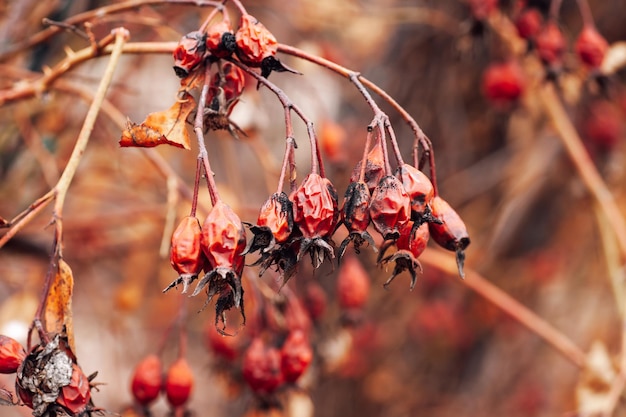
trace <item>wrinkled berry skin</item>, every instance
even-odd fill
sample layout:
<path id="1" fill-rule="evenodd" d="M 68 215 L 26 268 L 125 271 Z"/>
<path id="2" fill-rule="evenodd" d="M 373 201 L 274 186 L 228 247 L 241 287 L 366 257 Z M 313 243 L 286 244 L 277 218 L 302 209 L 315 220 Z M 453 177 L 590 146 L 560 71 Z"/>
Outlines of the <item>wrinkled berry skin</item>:
<path id="1" fill-rule="evenodd" d="M 147 406 L 151 403 L 156 400 L 160 392 L 162 384 L 162 365 L 158 356 L 153 354 L 148 356 L 138 363 L 133 373 L 131 384 L 131 391 L 135 400 L 143 406 Z"/>
<path id="2" fill-rule="evenodd" d="M 245 352 L 242 367 L 243 377 L 252 390 L 257 394 L 272 394 L 279 386 L 283 384 L 284 380 L 281 368 L 281 355 L 278 349 L 266 345 L 262 338 L 256 337 L 252 342 Z"/>
<path id="3" fill-rule="evenodd" d="M 345 195 L 344 202 L 341 211 L 341 219 L 349 232 L 361 232 L 366 230 L 370 223 L 371 218 L 370 216 L 369 205 L 371 198 L 367 185 L 363 182 L 353 182 L 348 185 Z"/>
<path id="4" fill-rule="evenodd" d="M 281 370 L 285 381 L 289 383 L 296 382 L 305 372 L 312 361 L 313 357 L 313 352 L 305 333 L 301 330 L 295 330 L 290 332 L 283 345 L 280 350 L 281 362 Z"/>
<path id="5" fill-rule="evenodd" d="M 218 201 L 215 205 L 205 220 L 202 227 L 201 244 L 203 250 L 210 264 L 213 268 L 224 267 L 237 269 L 236 267 L 243 264 L 243 257 L 241 256 L 246 244 L 246 237 L 243 225 L 240 219 L 230 207 L 221 201 Z"/>
<path id="6" fill-rule="evenodd" d="M 464 251 L 470 243 L 469 235 L 466 226 L 456 211 L 443 199 L 439 195 L 433 199 L 431 210 L 434 217 L 441 221 L 441 224 L 433 223 L 428 223 L 430 234 L 434 241 L 439 245 L 448 250 L 456 252 L 457 259 L 457 263 L 461 277 L 464 277 L 463 266 L 465 257 Z"/>
<path id="7" fill-rule="evenodd" d="M 262 207 L 257 220 L 257 226 L 268 228 L 277 243 L 285 243 L 292 233 L 294 224 L 293 211 L 293 206 L 287 195 L 283 192 L 273 194 L 265 203 Z"/>
<path id="8" fill-rule="evenodd" d="M 235 35 L 237 50 L 237 55 L 243 63 L 255 67 L 261 66 L 263 60 L 268 57 L 276 55 L 278 47 L 278 42 L 272 33 L 261 23 L 255 18 L 247 13 L 241 16 L 239 27 Z"/>
<path id="9" fill-rule="evenodd" d="M 408 164 L 404 164 L 396 170 L 396 176 L 400 181 L 411 200 L 411 211 L 416 215 L 420 216 L 424 215 L 434 196 L 434 188 L 432 183 L 428 177 L 420 170 Z"/>
<path id="10" fill-rule="evenodd" d="M 0 335 L 0 373 L 5 374 L 11 374 L 17 372 L 17 370 L 26 357 L 26 352 L 19 342 L 7 336 Z"/>
<path id="11" fill-rule="evenodd" d="M 399 236 L 399 230 L 411 219 L 411 200 L 399 179 L 391 175 L 383 178 L 373 192 L 370 204 L 370 214 L 372 223 L 378 232 L 382 235 L 385 240 L 396 240 Z"/>
<path id="12" fill-rule="evenodd" d="M 327 179 L 315 173 L 310 173 L 303 181 L 301 185 L 296 191 L 293 197 L 294 219 L 304 237 L 309 238 L 324 237 L 333 232 L 338 219 L 337 200 L 336 192 Z"/>
<path id="13" fill-rule="evenodd" d="M 75 415 L 79 415 L 88 409 L 87 408 L 90 404 L 91 394 L 91 389 L 89 381 L 87 377 L 82 370 L 77 364 L 73 364 L 72 368 L 73 370 L 70 383 L 69 385 L 62 387 L 60 395 L 57 398 L 57 403 Z"/>
<path id="14" fill-rule="evenodd" d="M 179 358 L 169 367 L 165 381 L 164 389 L 168 403 L 174 408 L 182 406 L 188 401 L 194 386 L 194 380 L 192 371 L 186 359 L 184 358 Z"/>
<path id="15" fill-rule="evenodd" d="M 183 286 L 183 293 L 187 293 L 188 285 L 196 279 L 201 271 L 206 267 L 207 261 L 206 257 L 202 249 L 201 243 L 202 229 L 199 221 L 196 217 L 190 216 L 186 216 L 182 220 L 174 232 L 171 241 L 170 262 L 172 266 L 178 273 L 179 277 L 168 286 L 165 290 L 166 291 L 182 282 Z"/>
<path id="16" fill-rule="evenodd" d="M 380 143 L 376 143 L 368 153 L 364 171 L 364 178 L 363 180 L 367 185 L 371 195 L 385 175 L 385 166 L 383 150 Z M 359 161 L 353 170 L 349 182 L 354 183 L 359 181 L 362 164 L 362 161 Z"/>
<path id="17" fill-rule="evenodd" d="M 201 31 L 193 31 L 183 36 L 173 53 L 174 59 L 174 70 L 177 76 L 184 79 L 191 72 L 200 65 L 204 58 L 206 53 L 205 36 Z"/>
<path id="18" fill-rule="evenodd" d="M 609 46 L 605 38 L 592 26 L 585 26 L 578 37 L 575 44 L 575 51 L 581 61 L 590 68 L 595 69 L 601 66 Z"/>
<path id="19" fill-rule="evenodd" d="M 229 24 L 225 21 L 221 21 L 208 28 L 206 39 L 206 47 L 213 57 L 221 59 L 230 57 L 236 48 L 236 43 L 235 36 Z"/>
<path id="20" fill-rule="evenodd" d="M 561 67 L 564 54 L 567 47 L 566 41 L 561 31 L 555 22 L 548 22 L 537 36 L 535 40 L 537 52 L 542 61 L 549 67 L 557 69 Z"/>

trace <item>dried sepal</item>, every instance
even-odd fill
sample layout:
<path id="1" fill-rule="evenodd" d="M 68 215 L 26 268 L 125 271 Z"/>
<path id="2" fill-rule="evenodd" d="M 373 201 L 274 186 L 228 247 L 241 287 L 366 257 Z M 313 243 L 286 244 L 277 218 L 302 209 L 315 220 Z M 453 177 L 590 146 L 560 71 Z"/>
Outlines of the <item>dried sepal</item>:
<path id="1" fill-rule="evenodd" d="M 396 276 L 405 271 L 409 272 L 411 276 L 410 290 L 414 288 L 417 278 L 417 271 L 422 271 L 422 267 L 418 259 L 425 249 L 430 236 L 428 223 L 424 223 L 415 229 L 411 221 L 401 229 L 399 237 L 395 243 L 397 250 L 394 254 L 384 257 L 385 252 L 393 243 L 388 241 L 382 246 L 378 261 L 379 265 L 391 262 L 395 262 L 394 269 L 392 275 L 384 284 L 385 288 L 394 280 Z"/>
<path id="2" fill-rule="evenodd" d="M 191 141 L 187 128 L 187 119 L 196 106 L 195 101 L 191 95 L 187 93 L 183 93 L 182 98 L 175 103 L 167 110 L 158 112 L 150 113 L 142 123 L 138 125 L 128 120 L 127 127 L 123 132 L 119 143 L 121 147 L 154 147 L 159 145 L 166 144 L 185 149 L 191 149 L 190 145 Z"/>
<path id="3" fill-rule="evenodd" d="M 243 254 L 252 253 L 258 251 L 262 254 L 276 249 L 278 245 L 285 243 L 291 235 L 294 227 L 293 212 L 293 205 L 285 192 L 275 193 L 263 204 L 260 210 L 256 225 L 248 224 L 251 232 L 253 233 L 253 238 L 249 242 Z"/>
<path id="4" fill-rule="evenodd" d="M 357 181 L 349 184 L 346 191 L 343 205 L 341 209 L 341 221 L 350 233 L 342 242 L 339 248 L 339 260 L 341 260 L 349 243 L 352 242 L 356 253 L 359 253 L 361 245 L 368 243 L 377 252 L 373 238 L 367 231 L 369 225 L 371 220 L 369 206 L 371 198 L 367 183 Z"/>

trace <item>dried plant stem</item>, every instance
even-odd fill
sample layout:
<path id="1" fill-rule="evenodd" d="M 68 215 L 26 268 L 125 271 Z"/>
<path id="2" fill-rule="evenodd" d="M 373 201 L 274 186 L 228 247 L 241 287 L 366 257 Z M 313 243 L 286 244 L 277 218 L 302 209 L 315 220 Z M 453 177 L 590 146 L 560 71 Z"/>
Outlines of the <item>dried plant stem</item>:
<path id="1" fill-rule="evenodd" d="M 465 268 L 465 279 L 460 282 L 480 295 L 541 338 L 576 366 L 581 368 L 585 366 L 586 360 L 586 354 L 569 338 L 536 314 L 487 280 L 475 271 Z M 420 256 L 420 261 L 430 267 L 437 268 L 451 275 L 458 275 L 456 261 L 453 255 L 439 250 L 428 249 Z"/>

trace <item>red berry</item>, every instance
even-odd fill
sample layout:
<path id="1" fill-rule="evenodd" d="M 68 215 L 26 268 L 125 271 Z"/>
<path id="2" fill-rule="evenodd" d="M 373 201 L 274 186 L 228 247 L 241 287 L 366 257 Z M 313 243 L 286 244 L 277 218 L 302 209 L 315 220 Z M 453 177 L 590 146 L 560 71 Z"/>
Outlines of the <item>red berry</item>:
<path id="1" fill-rule="evenodd" d="M 168 403 L 174 408 L 184 405 L 188 400 L 193 389 L 194 379 L 192 371 L 186 359 L 184 358 L 179 358 L 169 367 L 166 378 L 164 389 Z"/>
<path id="2" fill-rule="evenodd" d="M 246 238 L 243 226 L 239 217 L 228 205 L 219 200 L 213 207 L 204 222 L 202 228 L 201 242 L 203 250 L 213 268 L 222 267 L 232 268 L 236 265 L 243 264 L 243 258 L 241 254 L 245 248 L 246 244 Z"/>
<path id="3" fill-rule="evenodd" d="M 364 174 L 364 180 L 368 187 L 370 194 L 373 192 L 385 175 L 385 166 L 383 150 L 381 144 L 377 142 L 368 153 L 366 163 Z M 353 170 L 350 179 L 350 183 L 358 182 L 359 180 L 362 163 L 362 161 L 359 161 Z"/>
<path id="4" fill-rule="evenodd" d="M 255 18 L 248 14 L 243 14 L 240 19 L 240 26 L 235 34 L 237 50 L 237 54 L 241 61 L 250 66 L 261 66 L 263 60 L 268 57 L 276 55 L 278 42 L 273 34 L 261 23 Z"/>
<path id="5" fill-rule="evenodd" d="M 304 332 L 300 330 L 295 330 L 290 332 L 282 347 L 280 352 L 281 358 L 281 367 L 282 373 L 286 382 L 296 382 L 306 370 L 310 364 L 313 358 L 313 353 L 309 342 Z"/>
<path id="6" fill-rule="evenodd" d="M 515 21 L 515 25 L 518 32 L 519 36 L 525 39 L 533 39 L 537 36 L 540 31 L 542 27 L 543 22 L 543 18 L 541 13 L 538 9 L 534 8 L 530 8 L 525 10 L 519 15 Z"/>
<path id="7" fill-rule="evenodd" d="M 344 309 L 362 309 L 368 301 L 370 289 L 370 280 L 369 275 L 365 269 L 354 256 L 350 256 L 345 259 L 340 268 L 337 279 L 337 295 L 340 306 Z"/>
<path id="8" fill-rule="evenodd" d="M 198 67 L 204 58 L 206 53 L 205 36 L 201 31 L 193 31 L 183 36 L 173 53 L 174 59 L 174 71 L 178 77 L 183 78 L 189 75 L 194 69 Z"/>
<path id="9" fill-rule="evenodd" d="M 548 22 L 536 37 L 536 46 L 539 56 L 545 64 L 551 67 L 560 67 L 562 64 L 562 60 L 567 47 L 565 39 L 557 24 L 553 22 Z"/>
<path id="10" fill-rule="evenodd" d="M 610 150 L 615 148 L 621 138 L 623 126 L 622 116 L 619 110 L 612 104 L 603 100 L 597 100 L 590 105 L 589 112 L 584 121 L 582 129 L 586 138 L 599 148 L 603 150 Z"/>
<path id="11" fill-rule="evenodd" d="M 525 76 L 519 64 L 515 61 L 510 61 L 502 63 L 495 63 L 490 65 L 483 74 L 482 83 L 482 91 L 486 98 L 497 105 L 505 105 L 514 102 L 520 98 L 524 91 L 525 87 Z"/>
<path id="12" fill-rule="evenodd" d="M 159 395 L 162 383 L 162 366 L 159 357 L 153 354 L 148 356 L 138 363 L 135 369 L 132 377 L 131 388 L 133 396 L 138 403 L 144 406 L 148 405 L 156 399 Z"/>
<path id="13" fill-rule="evenodd" d="M 319 320 L 325 314 L 327 303 L 327 297 L 323 288 L 315 281 L 312 281 L 307 284 L 305 289 L 303 303 L 310 317 L 314 322 Z"/>
<path id="14" fill-rule="evenodd" d="M 603 61 L 609 46 L 605 38 L 592 26 L 585 26 L 576 40 L 575 49 L 576 52 L 581 61 L 590 68 L 599 68 Z"/>
<path id="15" fill-rule="evenodd" d="M 172 235 L 171 244 L 170 262 L 172 266 L 179 274 L 179 278 L 167 287 L 166 290 L 171 288 L 179 283 L 184 284 L 183 293 L 187 291 L 188 285 L 196 279 L 198 275 L 207 264 L 207 260 L 201 248 L 201 239 L 202 231 L 199 220 L 195 217 L 189 216 L 185 216 L 180 223 Z"/>
<path id="16" fill-rule="evenodd" d="M 337 206 L 337 196 L 333 186 L 328 180 L 315 173 L 310 173 L 304 180 L 293 196 L 294 216 L 295 221 L 303 235 L 307 238 L 324 237 L 328 236 L 333 232 L 338 219 L 339 212 Z"/>
<path id="17" fill-rule="evenodd" d="M 441 225 L 433 222 L 428 223 L 430 234 L 437 244 L 448 250 L 456 252 L 457 259 L 457 263 L 461 277 L 464 277 L 463 266 L 465 257 L 464 251 L 470 243 L 469 235 L 466 226 L 456 211 L 443 199 L 439 196 L 434 198 L 431 209 L 433 216 L 437 219 L 441 221 Z"/>
<path id="18" fill-rule="evenodd" d="M 17 370 L 26 357 L 26 352 L 19 342 L 7 336 L 0 335 L 0 373 L 5 374 L 9 374 L 17 372 Z"/>
<path id="19" fill-rule="evenodd" d="M 281 356 L 279 350 L 274 347 L 270 347 L 266 345 L 262 338 L 256 337 L 245 352 L 242 368 L 243 376 L 247 383 L 254 392 L 258 394 L 271 394 L 282 384 L 284 379 L 281 368 Z"/>
<path id="20" fill-rule="evenodd" d="M 90 384 L 88 378 L 77 364 L 73 364 L 72 367 L 73 370 L 71 378 L 70 384 L 62 387 L 60 394 L 57 398 L 56 402 L 68 410 L 75 415 L 79 415 L 86 410 L 91 398 Z"/>
<path id="21" fill-rule="evenodd" d="M 235 51 L 236 47 L 235 35 L 233 33 L 229 23 L 224 20 L 213 25 L 207 30 L 206 45 L 207 48 L 210 53 L 217 58 L 227 58 Z"/>
<path id="22" fill-rule="evenodd" d="M 414 214 L 419 215 L 423 215 L 430 204 L 434 196 L 434 188 L 432 183 L 428 177 L 420 170 L 408 164 L 404 164 L 397 168 L 396 175 L 411 199 L 411 209 Z"/>
<path id="23" fill-rule="evenodd" d="M 383 178 L 373 192 L 370 203 L 370 214 L 372 223 L 378 232 L 382 235 L 385 240 L 396 239 L 399 235 L 399 230 L 411 219 L 411 198 L 404 188 L 401 182 L 394 176 L 390 175 Z"/>
<path id="24" fill-rule="evenodd" d="M 268 227 L 277 243 L 284 243 L 292 233 L 294 221 L 293 216 L 293 206 L 287 195 L 283 192 L 273 194 L 265 203 L 262 207 L 257 220 L 257 225 L 261 227 Z"/>

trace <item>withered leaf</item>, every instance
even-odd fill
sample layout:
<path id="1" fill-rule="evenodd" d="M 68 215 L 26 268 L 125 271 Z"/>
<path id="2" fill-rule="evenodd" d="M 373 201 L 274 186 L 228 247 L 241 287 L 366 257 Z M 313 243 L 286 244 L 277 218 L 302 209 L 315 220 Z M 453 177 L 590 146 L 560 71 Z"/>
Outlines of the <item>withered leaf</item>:
<path id="1" fill-rule="evenodd" d="M 159 145 L 166 144 L 185 149 L 190 149 L 191 140 L 187 128 L 187 119 L 190 113 L 195 109 L 196 105 L 195 101 L 191 95 L 185 94 L 183 98 L 179 100 L 167 110 L 158 112 L 150 113 L 142 123 L 138 125 L 128 120 L 127 129 L 123 131 L 119 144 L 123 147 L 154 147 Z"/>
<path id="2" fill-rule="evenodd" d="M 65 332 L 71 352 L 76 354 L 73 330 L 72 303 L 72 298 L 74 281 L 71 269 L 63 259 L 59 259 L 58 265 L 56 273 L 46 300 L 44 320 L 44 328 L 50 334 L 56 335 Z"/>

